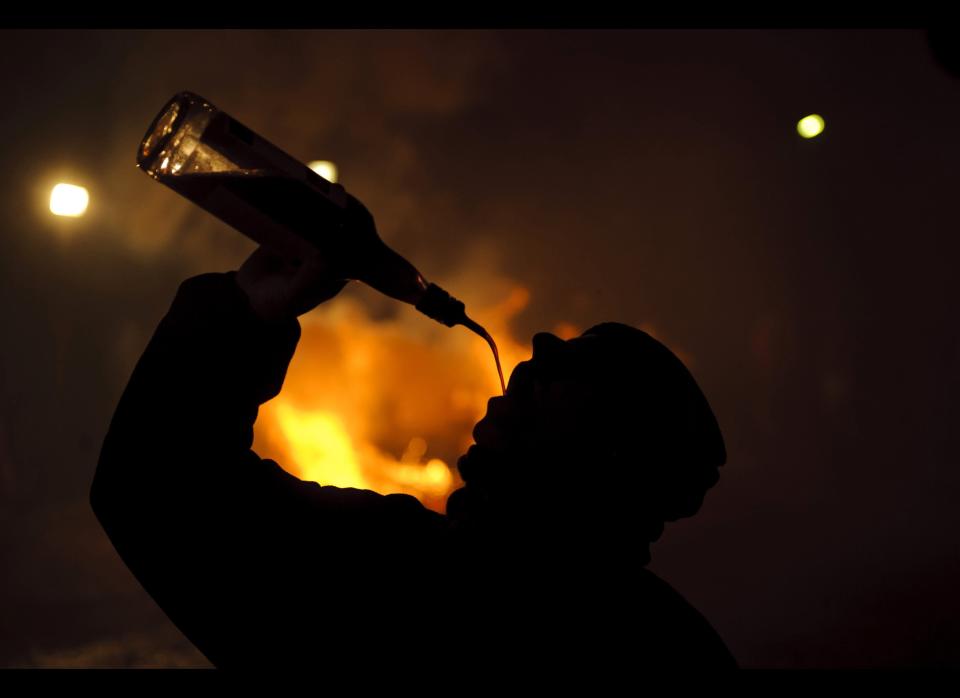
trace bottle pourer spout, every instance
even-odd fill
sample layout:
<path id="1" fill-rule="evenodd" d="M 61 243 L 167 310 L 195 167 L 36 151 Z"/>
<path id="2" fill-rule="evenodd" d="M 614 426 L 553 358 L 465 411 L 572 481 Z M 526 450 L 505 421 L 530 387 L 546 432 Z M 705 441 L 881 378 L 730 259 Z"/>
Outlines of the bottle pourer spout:
<path id="1" fill-rule="evenodd" d="M 493 353 L 497 368 L 502 391 L 505 394 L 505 384 L 498 351 L 494 340 L 484 328 L 466 315 L 464 302 L 458 300 L 436 284 L 430 283 L 421 299 L 416 305 L 416 309 L 433 319 L 449 327 L 459 324 L 463 325 L 486 340 Z"/>
<path id="2" fill-rule="evenodd" d="M 463 324 L 468 328 L 485 339 L 489 345 L 493 353 L 495 360 L 501 386 L 502 394 L 505 394 L 505 386 L 503 374 L 497 347 L 491 335 L 480 325 L 465 315 L 465 320 Z"/>

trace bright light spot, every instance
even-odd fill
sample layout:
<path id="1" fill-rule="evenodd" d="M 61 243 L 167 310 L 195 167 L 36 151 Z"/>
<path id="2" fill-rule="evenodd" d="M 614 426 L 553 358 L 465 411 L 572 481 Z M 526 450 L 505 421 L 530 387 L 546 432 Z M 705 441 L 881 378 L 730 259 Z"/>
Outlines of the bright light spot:
<path id="1" fill-rule="evenodd" d="M 822 117 L 816 114 L 811 114 L 800 120 L 797 125 L 797 131 L 802 137 L 807 139 L 815 137 L 821 133 L 824 129 L 825 123 Z"/>
<path id="2" fill-rule="evenodd" d="M 581 333 L 581 329 L 571 323 L 564 321 L 562 321 L 554 327 L 553 334 L 554 334 L 561 339 L 566 340 L 572 339 L 579 336 Z"/>
<path id="3" fill-rule="evenodd" d="M 50 211 L 54 214 L 59 216 L 78 217 L 83 215 L 88 207 L 89 197 L 87 190 L 83 187 L 64 183 L 59 183 L 52 189 L 50 199 Z"/>
<path id="4" fill-rule="evenodd" d="M 337 169 L 335 164 L 329 161 L 316 160 L 309 163 L 308 167 L 323 178 L 332 183 L 337 183 Z"/>
<path id="5" fill-rule="evenodd" d="M 452 477 L 448 467 L 441 459 L 431 459 L 426 465 L 423 474 L 424 485 L 428 484 L 442 492 L 447 490 L 452 483 Z"/>
<path id="6" fill-rule="evenodd" d="M 336 415 L 326 412 L 303 410 L 281 402 L 277 407 L 277 416 L 293 460 L 301 466 L 303 478 L 334 486 L 364 488 L 366 484 L 353 445 L 344 425 Z"/>

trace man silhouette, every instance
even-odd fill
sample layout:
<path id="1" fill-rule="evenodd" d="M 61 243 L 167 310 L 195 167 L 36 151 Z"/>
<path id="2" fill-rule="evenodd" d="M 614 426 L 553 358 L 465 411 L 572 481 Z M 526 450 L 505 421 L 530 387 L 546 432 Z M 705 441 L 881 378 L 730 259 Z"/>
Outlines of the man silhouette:
<path id="1" fill-rule="evenodd" d="M 515 368 L 504 396 L 490 399 L 486 415 L 474 428 L 475 443 L 457 464 L 466 485 L 450 496 L 446 516 L 426 509 L 413 497 L 302 482 L 250 450 L 258 406 L 278 394 L 299 337 L 297 316 L 336 295 L 345 283 L 319 258 L 290 265 L 260 248 L 235 272 L 199 275 L 184 282 L 134 370 L 106 436 L 91 492 L 92 507 L 118 552 L 141 584 L 184 634 L 218 667 L 296 665 L 330 669 L 389 666 L 413 671 L 454 666 L 470 671 L 602 672 L 622 675 L 640 667 L 736 667 L 732 656 L 705 618 L 664 582 L 647 570 L 650 543 L 660 537 L 664 522 L 695 514 L 726 457 L 717 421 L 691 375 L 669 350 L 640 330 L 606 322 L 567 342 L 544 332 L 533 337 L 533 357 Z"/>

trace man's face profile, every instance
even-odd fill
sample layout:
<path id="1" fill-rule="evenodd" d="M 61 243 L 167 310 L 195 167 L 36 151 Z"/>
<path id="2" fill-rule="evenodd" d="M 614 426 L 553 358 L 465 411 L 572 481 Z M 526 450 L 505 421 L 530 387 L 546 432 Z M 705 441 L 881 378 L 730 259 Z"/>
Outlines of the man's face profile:
<path id="1" fill-rule="evenodd" d="M 591 355 L 598 338 L 589 334 L 565 341 L 549 333 L 539 333 L 533 337 L 532 359 L 519 363 L 511 375 L 504 396 L 489 399 L 485 416 L 474 427 L 473 433 L 475 444 L 461 460 L 461 468 L 470 468 L 471 462 L 479 467 L 493 458 L 501 462 L 520 459 L 528 461 L 579 455 L 585 450 L 599 450 L 602 446 L 585 418 L 585 409 L 597 408 L 596 387 L 585 374 L 584 367 L 593 359 Z"/>
<path id="2" fill-rule="evenodd" d="M 661 522 L 693 515 L 700 508 L 705 493 L 719 479 L 717 470 L 725 460 L 723 441 L 710 407 L 689 371 L 667 347 L 640 330 L 618 323 L 604 323 L 567 342 L 547 332 L 534 335 L 532 359 L 519 364 L 511 375 L 505 396 L 490 399 L 486 414 L 474 427 L 474 444 L 457 463 L 465 483 L 495 508 L 529 517 L 548 513 L 556 520 L 591 519 L 596 525 L 639 526 L 646 540 L 654 540 L 662 530 Z"/>

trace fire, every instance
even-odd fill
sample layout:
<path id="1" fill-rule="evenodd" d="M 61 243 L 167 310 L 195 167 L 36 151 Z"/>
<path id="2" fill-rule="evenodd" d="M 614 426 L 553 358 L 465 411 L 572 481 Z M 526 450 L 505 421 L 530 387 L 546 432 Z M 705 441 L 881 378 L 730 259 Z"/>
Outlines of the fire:
<path id="1" fill-rule="evenodd" d="M 490 347 L 480 338 L 462 327 L 446 328 L 404 307 L 394 320 L 373 319 L 355 298 L 341 297 L 301 318 L 302 336 L 280 395 L 261 407 L 255 430 L 254 449 L 263 457 L 272 458 L 296 476 L 325 485 L 370 489 L 380 493 L 409 493 L 434 510 L 443 511 L 447 496 L 459 483 L 453 462 L 470 445 L 472 428 L 485 412 L 487 400 L 501 391 Z M 506 376 L 521 361 L 529 357 L 529 346 L 516 341 L 509 332 L 508 322 L 529 303 L 528 291 L 512 284 L 488 307 L 468 307 L 472 317 L 489 330 L 497 343 Z"/>
<path id="2" fill-rule="evenodd" d="M 448 494 L 461 484 L 453 464 L 472 442 L 472 427 L 485 414 L 487 399 L 500 394 L 500 383 L 487 342 L 462 327 L 447 328 L 402 305 L 395 319 L 375 319 L 356 298 L 344 295 L 300 318 L 302 333 L 280 396 L 262 406 L 255 427 L 254 449 L 263 457 L 272 458 L 297 477 L 327 485 L 413 495 L 429 508 L 443 512 Z M 488 300 L 469 304 L 468 311 L 496 339 L 505 375 L 530 356 L 530 343 L 516 341 L 510 330 L 510 321 L 530 303 L 528 290 L 512 282 L 460 278 L 448 286 L 464 290 L 464 297 Z M 584 329 L 563 321 L 551 329 L 564 340 L 577 336 Z M 673 349 L 687 366 L 693 366 L 693 357 L 682 350 Z M 660 334 L 654 326 L 644 322 L 638 326 L 656 338 Z"/>
<path id="3" fill-rule="evenodd" d="M 301 477 L 310 480 L 326 480 L 325 484 L 341 487 L 364 487 L 366 483 L 350 438 L 343 424 L 333 413 L 303 410 L 281 401 L 276 407 L 276 417 L 293 461 L 300 465 Z"/>

